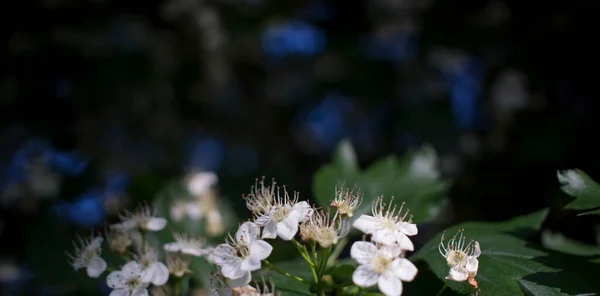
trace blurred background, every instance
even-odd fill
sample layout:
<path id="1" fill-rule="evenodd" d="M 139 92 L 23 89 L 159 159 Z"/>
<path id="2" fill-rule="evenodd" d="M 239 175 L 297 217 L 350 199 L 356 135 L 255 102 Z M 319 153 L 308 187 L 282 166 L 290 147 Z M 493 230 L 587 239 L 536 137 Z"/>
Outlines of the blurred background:
<path id="1" fill-rule="evenodd" d="M 563 206 L 565 197 L 558 188 L 556 169 L 580 168 L 596 179 L 600 179 L 600 144 L 593 129 L 600 123 L 597 112 L 595 63 L 598 51 L 591 34 L 596 32 L 591 0 L 557 3 L 504 0 L 483 1 L 411 0 L 328 1 L 216 0 L 115 1 L 111 0 L 7 1 L 0 11 L 3 26 L 0 74 L 0 277 L 5 295 L 58 295 L 77 292 L 78 283 L 54 284 L 44 277 L 43 269 L 57 274 L 60 269 L 81 281 L 61 256 L 75 233 L 89 233 L 116 219 L 116 213 L 141 201 L 151 201 L 165 186 L 200 170 L 217 173 L 220 199 L 230 204 L 233 212 L 246 219 L 249 215 L 240 197 L 261 176 L 273 177 L 310 198 L 313 173 L 330 160 L 333 151 L 341 139 L 351 140 L 363 167 L 388 154 L 402 155 L 411 148 L 429 142 L 438 154 L 438 167 L 443 177 L 454 181 L 448 194 L 452 205 L 452 223 L 467 220 L 502 220 L 548 206 Z M 582 241 L 595 241 L 585 217 L 564 224 L 559 216 L 552 227 Z"/>

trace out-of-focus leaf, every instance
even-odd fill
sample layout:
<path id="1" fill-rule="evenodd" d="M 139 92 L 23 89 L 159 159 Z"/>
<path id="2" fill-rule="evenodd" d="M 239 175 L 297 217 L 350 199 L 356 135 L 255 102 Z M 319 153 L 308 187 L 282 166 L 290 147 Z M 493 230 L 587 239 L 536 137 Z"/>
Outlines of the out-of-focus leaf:
<path id="1" fill-rule="evenodd" d="M 253 273 L 253 279 L 259 279 L 272 280 L 275 286 L 275 290 L 281 293 L 281 295 L 314 295 L 310 292 L 311 284 L 309 283 L 304 283 L 290 278 L 280 273 L 270 270 L 265 271 L 261 271 Z M 304 279 L 311 280 L 311 272 L 306 262 L 301 259 L 297 260 L 273 263 L 279 269 Z"/>
<path id="2" fill-rule="evenodd" d="M 352 188 L 356 185 L 364 195 L 363 204 L 354 212 L 358 214 L 367 213 L 376 197 L 382 195 L 386 196 L 388 201 L 394 196 L 393 203 L 398 205 L 404 202 L 414 216 L 413 221 L 419 223 L 434 217 L 438 214 L 439 204 L 444 202 L 444 196 L 450 184 L 440 179 L 440 174 L 437 169 L 437 156 L 432 147 L 426 145 L 417 150 L 410 151 L 403 157 L 399 159 L 392 155 L 379 160 L 365 170 L 358 170 L 355 164 L 355 156 L 348 156 L 353 154 L 350 143 L 345 140 L 339 144 L 332 162 L 325 165 L 315 174 L 313 182 L 313 192 L 315 200 L 320 206 L 327 207 L 335 196 L 335 189 L 341 185 Z"/>
<path id="3" fill-rule="evenodd" d="M 576 198 L 565 206 L 566 209 L 581 210 L 591 210 L 591 211 L 585 211 L 579 215 L 600 214 L 600 209 L 593 210 L 592 209 L 600 207 L 600 185 L 593 180 L 584 171 L 577 169 L 572 170 L 558 171 L 557 174 L 558 179 L 561 184 L 561 189 L 568 194 Z"/>
<path id="4" fill-rule="evenodd" d="M 507 296 L 512 295 L 524 295 L 523 284 L 529 293 L 538 293 L 535 291 L 556 292 L 549 294 L 532 294 L 536 295 L 561 295 L 569 292 L 552 288 L 555 286 L 563 288 L 576 289 L 578 293 L 590 292 L 589 281 L 584 278 L 570 278 L 562 276 L 563 280 L 554 280 L 550 283 L 545 281 L 549 287 L 541 288 L 535 288 L 542 285 L 540 279 L 555 275 L 559 279 L 562 266 L 568 261 L 575 262 L 579 257 L 572 256 L 559 258 L 557 253 L 547 250 L 528 242 L 519 236 L 523 231 L 533 232 L 539 230 L 541 224 L 548 213 L 547 209 L 503 222 L 468 222 L 457 225 L 447 230 L 448 236 L 463 228 L 465 235 L 469 240 L 479 241 L 482 252 L 479 258 L 479 267 L 476 279 L 483 295 Z M 448 275 L 449 269 L 444 258 L 440 255 L 438 250 L 441 234 L 436 236 L 411 258 L 413 261 L 422 260 L 428 263 L 433 272 L 442 280 Z M 462 294 L 469 294 L 475 291 L 465 282 L 460 283 L 449 281 L 448 284 L 450 288 Z M 519 284 L 521 278 L 533 283 L 523 282 Z"/>
<path id="5" fill-rule="evenodd" d="M 525 295 L 532 296 L 541 296 L 545 295 L 560 296 L 568 296 L 569 294 L 564 293 L 560 292 L 560 289 L 537 284 L 533 282 L 522 279 L 519 279 L 518 283 Z"/>
<path id="6" fill-rule="evenodd" d="M 591 245 L 576 241 L 568 238 L 560 233 L 553 233 L 547 230 L 542 232 L 542 237 L 541 237 L 543 246 L 549 249 L 573 255 L 589 256 L 600 255 L 600 247 L 595 245 Z"/>

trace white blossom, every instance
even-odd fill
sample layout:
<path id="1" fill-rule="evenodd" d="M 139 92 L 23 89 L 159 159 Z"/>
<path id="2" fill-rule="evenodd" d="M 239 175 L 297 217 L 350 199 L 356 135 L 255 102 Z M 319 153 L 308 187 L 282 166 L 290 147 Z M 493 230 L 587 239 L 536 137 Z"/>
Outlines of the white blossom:
<path id="1" fill-rule="evenodd" d="M 300 225 L 300 236 L 303 241 L 313 241 L 318 243 L 323 248 L 327 248 L 338 243 L 338 240 L 347 234 L 349 230 L 349 227 L 347 223 L 336 215 L 331 219 L 329 211 L 325 212 L 320 210 L 314 213 L 308 220 Z"/>
<path id="2" fill-rule="evenodd" d="M 255 184 L 251 189 L 251 193 L 243 197 L 246 203 L 247 208 L 256 216 L 258 217 L 266 213 L 273 207 L 275 200 L 275 194 L 276 183 L 273 178 L 271 186 L 265 186 L 264 179 L 266 178 L 263 176 L 260 182 L 256 179 Z"/>
<path id="3" fill-rule="evenodd" d="M 576 170 L 567 170 L 563 171 L 557 171 L 557 176 L 559 181 L 562 185 L 563 190 L 570 192 L 574 192 L 579 191 L 586 188 L 586 184 L 584 179 L 580 173 Z"/>
<path id="4" fill-rule="evenodd" d="M 277 237 L 288 241 L 292 239 L 298 231 L 299 223 L 306 221 L 312 215 L 313 211 L 312 207 L 305 201 L 298 202 L 299 195 L 296 191 L 293 198 L 290 197 L 284 186 L 284 191 L 283 198 L 277 191 L 277 195 L 273 202 L 273 204 L 269 210 L 256 218 L 255 223 L 260 226 L 263 226 L 262 238 L 269 238 L 273 239 Z"/>
<path id="5" fill-rule="evenodd" d="M 186 183 L 188 191 L 194 196 L 197 197 L 204 194 L 211 189 L 211 187 L 215 185 L 218 181 L 218 177 L 215 173 L 211 172 L 199 172 L 191 174 Z"/>
<path id="6" fill-rule="evenodd" d="M 351 257 L 357 261 L 359 265 L 354 272 L 352 277 L 355 284 L 360 287 L 370 287 L 377 284 L 380 291 L 387 296 L 396 295 L 401 295 L 403 290 L 403 286 L 402 282 L 409 282 L 414 279 L 418 271 L 415 265 L 407 259 L 401 257 L 402 251 L 398 245 L 387 246 L 381 244 L 378 246 L 371 242 L 359 241 L 353 244 L 351 248 Z"/>
<path id="7" fill-rule="evenodd" d="M 121 270 L 110 273 L 107 277 L 107 285 L 113 290 L 110 294 L 110 296 L 148 296 L 148 283 L 144 282 L 141 276 L 142 268 L 138 262 L 131 261 L 123 266 Z"/>
<path id="8" fill-rule="evenodd" d="M 409 210 L 402 216 L 402 212 L 405 202 L 396 213 L 397 207 L 392 205 L 393 197 L 388 206 L 383 202 L 383 197 L 379 197 L 372 207 L 372 215 L 361 215 L 358 219 L 354 221 L 353 226 L 366 234 L 371 234 L 373 241 L 381 244 L 388 245 L 398 244 L 402 250 L 414 251 L 414 245 L 408 237 L 418 234 L 417 225 L 412 223 L 412 216 L 409 216 Z"/>
<path id="9" fill-rule="evenodd" d="M 107 268 L 107 263 L 100 257 L 101 251 L 101 245 L 103 241 L 103 237 L 95 237 L 93 236 L 89 239 L 84 239 L 78 236 L 78 243 L 73 242 L 75 251 L 74 255 L 66 253 L 70 260 L 70 264 L 77 270 L 85 267 L 89 277 L 96 278 L 100 276 Z"/>
<path id="10" fill-rule="evenodd" d="M 444 245 L 444 240 L 445 232 L 442 236 L 441 241 L 438 247 L 440 254 L 445 258 L 447 263 L 450 268 L 449 274 L 446 279 L 459 282 L 469 280 L 469 284 L 476 286 L 477 284 L 474 278 L 477 274 L 479 262 L 477 258 L 480 256 L 481 252 L 480 246 L 477 241 L 471 241 L 466 245 L 466 238 L 463 234 L 464 230 L 459 230 L 457 234 L 448 241 L 447 245 Z"/>
<path id="11" fill-rule="evenodd" d="M 251 275 L 249 272 L 244 274 L 242 277 L 235 279 L 230 279 L 224 276 L 220 267 L 217 267 L 217 271 L 209 274 L 210 280 L 210 286 L 209 290 L 211 296 L 228 296 L 233 295 L 233 289 L 245 286 L 249 284 L 251 280 Z"/>
<path id="12" fill-rule="evenodd" d="M 145 231 L 157 231 L 161 230 L 165 227 L 167 223 L 166 219 L 160 217 L 156 217 L 155 211 L 151 209 L 149 205 L 141 205 L 133 212 L 126 211 L 118 216 L 121 220 L 121 222 L 116 224 L 110 225 L 113 229 L 126 232 L 134 230 Z"/>
<path id="13" fill-rule="evenodd" d="M 211 250 L 203 247 L 205 246 L 205 241 L 200 239 L 192 238 L 178 234 L 174 235 L 176 241 L 164 245 L 164 249 L 169 252 L 179 252 L 186 255 L 190 255 L 200 257 L 209 254 Z"/>
<path id="14" fill-rule="evenodd" d="M 230 279 L 237 279 L 246 276 L 251 272 L 261 268 L 261 260 L 265 259 L 271 254 L 273 247 L 265 241 L 258 239 L 260 230 L 258 226 L 251 222 L 245 222 L 239 228 L 235 235 L 235 239 L 229 235 L 227 242 L 216 247 L 212 253 L 212 260 L 221 267 L 223 275 Z"/>
<path id="15" fill-rule="evenodd" d="M 141 267 L 141 271 L 140 276 L 142 280 L 146 283 L 151 283 L 156 286 L 161 286 L 165 284 L 168 280 L 169 276 L 169 270 L 167 266 L 162 262 L 158 261 L 158 257 L 156 251 L 150 248 L 146 248 L 146 249 L 141 256 L 137 256 L 136 258 Z"/>
<path id="16" fill-rule="evenodd" d="M 336 189 L 336 195 L 334 199 L 330 202 L 330 207 L 336 209 L 336 214 L 342 218 L 353 218 L 354 212 L 360 205 L 362 201 L 362 195 L 359 188 L 356 193 L 348 188 L 342 188 L 338 190 Z"/>

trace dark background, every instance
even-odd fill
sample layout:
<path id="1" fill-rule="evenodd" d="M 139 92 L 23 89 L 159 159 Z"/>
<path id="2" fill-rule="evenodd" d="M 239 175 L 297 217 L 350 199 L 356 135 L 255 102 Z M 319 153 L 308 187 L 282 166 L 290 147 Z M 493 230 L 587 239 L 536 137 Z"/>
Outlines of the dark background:
<path id="1" fill-rule="evenodd" d="M 45 140 L 52 153 L 76 151 L 87 167 L 62 179 L 60 190 L 49 199 L 41 199 L 30 193 L 2 204 L 2 257 L 27 267 L 28 232 L 43 217 L 52 217 L 74 231 L 84 231 L 104 219 L 115 219 L 109 211 L 91 206 L 99 204 L 83 194 L 117 176 L 128 180 L 116 188 L 134 200 L 150 200 L 162 186 L 196 168 L 218 172 L 222 195 L 237 198 L 260 176 L 274 177 L 302 192 L 311 192 L 312 174 L 329 159 L 336 144 L 345 137 L 352 140 L 362 166 L 391 153 L 399 155 L 423 143 L 432 143 L 439 155 L 441 174 L 456 181 L 450 192 L 455 220 L 502 220 L 547 206 L 560 207 L 567 199 L 558 188 L 556 169 L 580 168 L 597 180 L 600 176 L 596 127 L 599 121 L 597 113 L 596 14 L 591 1 L 535 2 L 525 1 L 373 0 L 369 1 L 171 0 L 165 1 L 49 0 L 45 1 L 12 1 L 1 5 L 0 13 L 3 25 L 0 73 L 0 156 L 2 189 L 24 180 L 13 176 L 23 163 L 14 156 L 34 139 Z M 586 242 L 595 242 L 588 218 L 569 220 L 570 212 L 552 215 L 548 226 Z M 97 213 L 98 221 L 76 214 L 82 211 Z M 246 215 L 242 203 L 236 212 Z M 74 167 L 63 163 L 62 170 Z"/>

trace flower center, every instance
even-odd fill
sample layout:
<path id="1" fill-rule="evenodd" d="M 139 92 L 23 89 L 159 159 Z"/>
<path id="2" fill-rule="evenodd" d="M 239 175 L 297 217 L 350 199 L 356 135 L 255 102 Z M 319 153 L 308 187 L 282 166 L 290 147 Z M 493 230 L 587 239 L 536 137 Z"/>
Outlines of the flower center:
<path id="1" fill-rule="evenodd" d="M 380 221 L 380 226 L 384 229 L 393 230 L 396 228 L 396 224 L 393 220 L 386 217 L 381 217 L 379 223 Z"/>
<path id="2" fill-rule="evenodd" d="M 377 255 L 373 258 L 371 264 L 374 269 L 378 274 L 382 274 L 389 269 L 388 268 L 388 267 L 391 262 L 391 260 L 385 256 Z"/>
<path id="3" fill-rule="evenodd" d="M 84 262 L 88 263 L 98 255 L 97 250 L 93 249 L 90 249 L 85 251 L 82 257 Z"/>
<path id="4" fill-rule="evenodd" d="M 249 252 L 249 250 L 247 246 L 245 245 L 241 245 L 241 244 L 237 246 L 236 247 L 236 256 L 242 258 L 244 258 L 248 256 Z"/>
<path id="5" fill-rule="evenodd" d="M 284 206 L 279 206 L 281 207 L 276 208 L 271 215 L 272 219 L 277 222 L 280 222 L 284 220 L 289 214 L 290 210 L 288 207 Z"/>
<path id="6" fill-rule="evenodd" d="M 141 282 L 141 280 L 137 277 L 132 277 L 134 278 L 129 278 L 126 282 L 126 284 L 129 290 L 133 290 L 139 286 L 140 286 Z"/>
<path id="7" fill-rule="evenodd" d="M 450 266 L 463 266 L 466 264 L 467 258 L 468 257 L 466 253 L 462 251 L 454 250 L 453 250 L 449 252 L 448 253 L 446 257 L 447 263 Z"/>

